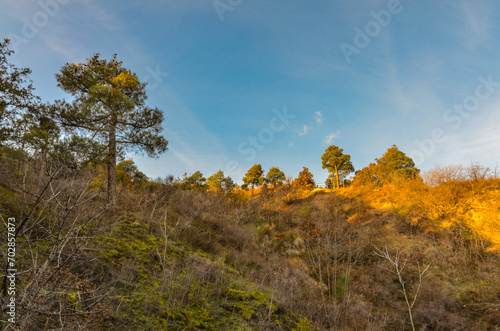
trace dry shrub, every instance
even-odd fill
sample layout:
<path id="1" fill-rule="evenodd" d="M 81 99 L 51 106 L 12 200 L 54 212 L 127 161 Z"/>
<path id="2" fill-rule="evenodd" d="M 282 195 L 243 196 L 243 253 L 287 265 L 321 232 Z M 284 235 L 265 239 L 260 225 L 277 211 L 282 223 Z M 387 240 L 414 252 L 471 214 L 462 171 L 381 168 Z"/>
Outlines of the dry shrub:
<path id="1" fill-rule="evenodd" d="M 447 182 L 459 182 L 467 180 L 467 175 L 465 167 L 461 165 L 437 165 L 433 168 L 422 175 L 422 177 L 427 185 L 435 187 Z"/>
<path id="2" fill-rule="evenodd" d="M 203 257 L 197 254 L 193 254 L 188 257 L 186 262 L 189 270 L 189 274 L 190 274 L 196 279 L 203 282 L 209 282 L 216 285 L 222 282 L 227 279 L 227 278 L 223 270 L 218 264 L 205 257 Z"/>
<path id="3" fill-rule="evenodd" d="M 435 168 L 428 171 L 422 176 L 426 184 L 430 186 L 438 186 L 445 183 L 458 182 L 472 182 L 483 181 L 489 179 L 498 179 L 496 168 L 494 172 L 489 168 L 473 162 L 470 166 L 456 165 L 436 165 Z"/>
<path id="4" fill-rule="evenodd" d="M 303 268 L 297 268 L 291 265 L 288 261 L 273 257 L 269 262 L 269 271 L 267 274 L 268 279 L 266 280 L 271 288 L 273 297 L 277 299 L 285 309 L 300 312 L 313 321 L 321 321 L 321 323 L 333 325 L 336 313 L 332 306 L 327 305 L 323 302 L 313 279 L 308 276 Z"/>
<path id="5" fill-rule="evenodd" d="M 281 202 L 285 205 L 290 205 L 302 202 L 312 194 L 310 190 L 305 190 L 300 188 L 292 187 L 288 190 L 284 192 L 287 192 L 281 196 Z"/>
<path id="6" fill-rule="evenodd" d="M 419 303 L 415 309 L 414 314 L 415 321 L 422 326 L 423 330 L 453 331 L 466 330 L 470 330 L 471 329 L 463 312 L 459 310 L 459 306 L 454 300 L 452 296 L 446 288 L 444 284 L 435 282 L 427 282 L 422 285 Z"/>
<path id="7" fill-rule="evenodd" d="M 52 160 L 46 164 L 45 172 L 38 171 L 32 160 L 23 163 L 19 170 L 25 172 L 7 176 L 2 178 L 12 199 L 9 203 L 12 215 L 18 219 L 16 252 L 17 268 L 24 271 L 19 274 L 17 294 L 18 314 L 17 326 L 22 330 L 62 328 L 72 329 L 85 328 L 97 328 L 100 323 L 109 317 L 109 308 L 105 289 L 101 286 L 95 274 L 79 271 L 87 269 L 83 266 L 95 258 L 90 252 L 92 239 L 105 211 L 104 204 L 100 198 L 100 192 L 91 186 L 92 173 L 77 172 Z M 1 253 L 2 261 L 8 261 Z M 5 298 L 0 298 L 2 306 Z"/>

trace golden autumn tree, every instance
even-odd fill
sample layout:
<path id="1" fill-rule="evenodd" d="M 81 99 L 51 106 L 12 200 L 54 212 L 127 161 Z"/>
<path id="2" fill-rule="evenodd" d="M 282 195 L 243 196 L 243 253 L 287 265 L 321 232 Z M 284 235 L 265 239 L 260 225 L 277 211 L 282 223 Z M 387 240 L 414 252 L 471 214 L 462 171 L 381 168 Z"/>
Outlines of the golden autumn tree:
<path id="1" fill-rule="evenodd" d="M 303 170 L 299 173 L 297 178 L 293 181 L 293 186 L 306 190 L 311 190 L 315 188 L 315 182 L 313 178 L 313 174 L 311 173 L 307 167 L 303 167 Z"/>

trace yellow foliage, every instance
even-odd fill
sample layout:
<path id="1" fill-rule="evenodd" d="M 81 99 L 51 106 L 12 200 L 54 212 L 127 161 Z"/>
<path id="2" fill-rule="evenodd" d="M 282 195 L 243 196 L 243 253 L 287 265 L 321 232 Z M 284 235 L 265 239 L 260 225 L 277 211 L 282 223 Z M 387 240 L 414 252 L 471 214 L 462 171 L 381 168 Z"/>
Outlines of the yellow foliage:
<path id="1" fill-rule="evenodd" d="M 97 175 L 92 181 L 90 185 L 93 189 L 97 189 L 104 190 L 105 188 L 105 183 L 104 176 L 101 172 L 101 174 Z"/>
<path id="2" fill-rule="evenodd" d="M 465 214 L 467 217 L 468 225 L 480 235 L 492 242 L 493 245 L 492 250 L 500 250 L 500 193 L 499 189 L 494 191 L 490 191 L 478 196 L 467 199 L 466 203 L 469 207 Z"/>
<path id="3" fill-rule="evenodd" d="M 480 180 L 455 180 L 433 181 L 431 186 L 425 185 L 422 181 L 414 180 L 403 181 L 395 185 L 391 184 L 377 187 L 372 186 L 358 187 L 354 186 L 337 192 L 346 196 L 360 198 L 376 209 L 397 210 L 418 210 L 417 215 L 411 214 L 408 219 L 413 219 L 417 223 L 425 219 L 431 222 L 426 226 L 437 227 L 447 229 L 456 224 L 465 224 L 474 234 L 492 243 L 488 250 L 500 250 L 500 179 L 482 179 Z"/>
<path id="4" fill-rule="evenodd" d="M 116 77 L 114 77 L 112 81 L 113 85 L 118 85 L 116 86 L 123 87 L 132 88 L 138 85 L 139 83 L 137 77 L 129 72 L 126 71 L 121 73 Z"/>

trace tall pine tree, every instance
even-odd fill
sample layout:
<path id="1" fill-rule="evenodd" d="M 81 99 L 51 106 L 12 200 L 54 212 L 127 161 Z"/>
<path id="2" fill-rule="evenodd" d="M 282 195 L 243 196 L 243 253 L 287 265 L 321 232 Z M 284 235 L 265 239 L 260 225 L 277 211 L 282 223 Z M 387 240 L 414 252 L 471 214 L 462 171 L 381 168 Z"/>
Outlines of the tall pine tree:
<path id="1" fill-rule="evenodd" d="M 108 147 L 107 163 L 108 201 L 111 205 L 116 204 L 117 198 L 116 187 L 117 183 L 116 174 L 117 150 L 142 152 L 151 157 L 155 157 L 167 150 L 168 143 L 161 134 L 163 118 L 163 114 L 159 109 L 146 106 L 146 83 L 141 83 L 136 74 L 125 68 L 115 55 L 110 60 L 100 59 L 100 54 L 96 54 L 82 63 L 67 63 L 56 76 L 59 86 L 75 98 L 72 104 L 58 101 L 55 114 L 63 127 L 83 135 L 100 141 Z"/>

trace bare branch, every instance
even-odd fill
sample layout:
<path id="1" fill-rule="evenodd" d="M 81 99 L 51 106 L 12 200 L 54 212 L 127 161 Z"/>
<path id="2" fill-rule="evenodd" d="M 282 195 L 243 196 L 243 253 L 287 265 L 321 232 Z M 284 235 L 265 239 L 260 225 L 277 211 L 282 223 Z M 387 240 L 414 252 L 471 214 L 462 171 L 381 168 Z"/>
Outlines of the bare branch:
<path id="1" fill-rule="evenodd" d="M 407 263 L 408 259 L 406 259 L 401 263 L 401 254 L 397 248 L 393 259 L 390 254 L 386 245 L 383 251 L 375 246 L 374 254 L 378 256 L 389 261 L 392 266 L 394 270 L 390 270 L 385 267 L 381 267 L 384 269 L 389 271 L 394 274 L 398 276 L 398 279 L 401 286 L 401 292 L 404 296 L 407 307 L 409 313 L 409 317 L 412 328 L 413 331 L 415 331 L 415 328 L 412 313 L 412 309 L 417 299 L 421 286 L 423 279 L 427 277 L 430 264 L 422 270 L 420 265 L 417 261 L 419 272 L 419 280 L 416 289 L 414 289 L 413 298 L 412 302 L 410 304 L 409 294 L 405 286 L 406 282 L 403 278 L 402 273 Z"/>

